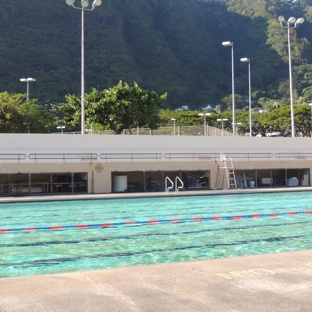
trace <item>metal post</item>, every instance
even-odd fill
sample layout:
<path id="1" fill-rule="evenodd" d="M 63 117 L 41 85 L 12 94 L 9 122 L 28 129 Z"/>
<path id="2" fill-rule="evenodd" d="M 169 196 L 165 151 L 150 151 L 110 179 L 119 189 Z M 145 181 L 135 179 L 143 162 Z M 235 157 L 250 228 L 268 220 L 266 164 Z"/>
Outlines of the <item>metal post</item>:
<path id="1" fill-rule="evenodd" d="M 85 91 L 84 72 L 84 9 L 82 6 L 81 12 L 82 12 L 81 19 L 82 17 L 81 26 L 81 134 L 84 135 L 85 131 L 85 97 L 84 99 Z"/>
<path id="2" fill-rule="evenodd" d="M 92 4 L 92 8 L 90 9 L 86 8 L 89 6 L 89 1 L 85 0 L 81 0 L 81 7 L 77 7 L 74 5 L 75 1 L 76 0 L 66 0 L 67 5 L 71 6 L 76 9 L 78 9 L 82 11 L 81 20 L 81 135 L 85 134 L 85 95 L 84 66 L 84 12 L 85 10 L 90 11 L 94 10 L 97 6 L 101 5 L 102 1 L 100 0 L 94 0 Z"/>
<path id="3" fill-rule="evenodd" d="M 175 137 L 176 131 L 176 123 L 175 125 L 176 121 L 176 118 L 171 118 L 171 121 L 173 121 L 173 125 L 174 135 Z"/>
<path id="4" fill-rule="evenodd" d="M 26 85 L 27 83 L 27 100 L 29 100 L 29 81 L 28 79 Z"/>
<path id="5" fill-rule="evenodd" d="M 233 136 L 235 136 L 236 132 L 236 121 L 235 114 L 235 99 L 234 82 L 234 49 L 233 44 L 232 42 L 231 48 L 231 52 L 232 62 L 231 60 L 232 66 L 232 112 L 233 130 Z"/>
<path id="6" fill-rule="evenodd" d="M 309 103 L 309 105 L 311 109 L 311 114 L 310 129 L 310 137 L 312 137 L 312 103 Z"/>
<path id="7" fill-rule="evenodd" d="M 252 116 L 251 99 L 251 69 L 250 60 L 249 58 L 248 67 L 249 84 L 249 123 L 250 133 L 250 137 L 252 137 Z"/>
<path id="8" fill-rule="evenodd" d="M 309 103 L 309 105 L 311 109 L 311 114 L 310 129 L 310 137 L 312 137 L 312 103 Z"/>
<path id="9" fill-rule="evenodd" d="M 286 26 L 283 25 L 285 19 L 283 16 L 279 16 L 278 18 L 279 24 L 280 22 L 281 27 L 287 28 L 288 46 L 289 67 L 289 71 L 290 89 L 290 95 L 291 115 L 291 125 L 292 137 L 295 137 L 295 130 L 294 111 L 293 96 L 292 75 L 291 52 L 290 39 L 290 28 L 293 28 L 294 29 L 304 22 L 304 18 L 300 18 L 296 19 L 295 17 L 290 17 L 287 21 Z M 291 27 L 290 27 L 290 23 L 295 25 Z"/>
<path id="10" fill-rule="evenodd" d="M 287 27 L 288 41 L 288 45 L 289 63 L 289 71 L 290 89 L 290 97 L 291 115 L 291 125 L 292 137 L 295 137 L 295 132 L 294 115 L 293 98 L 293 94 L 292 75 L 292 70 L 291 55 L 290 36 L 290 31 L 289 22 L 287 22 Z"/>

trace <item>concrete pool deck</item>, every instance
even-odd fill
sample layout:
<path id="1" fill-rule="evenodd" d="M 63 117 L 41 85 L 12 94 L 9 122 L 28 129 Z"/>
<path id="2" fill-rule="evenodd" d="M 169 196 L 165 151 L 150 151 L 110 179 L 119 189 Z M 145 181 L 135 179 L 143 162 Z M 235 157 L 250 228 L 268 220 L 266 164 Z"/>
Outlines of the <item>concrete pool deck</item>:
<path id="1" fill-rule="evenodd" d="M 312 285 L 312 250 L 304 251 L 251 256 L 180 263 L 175 263 L 81 272 L 0 279 L 0 312 L 43 312 L 47 311 L 64 312 L 90 311 L 129 312 L 205 312 L 209 311 L 216 312 L 258 312 L 262 311 L 279 312 L 311 311 L 312 303 L 311 289 Z"/>
<path id="2" fill-rule="evenodd" d="M 295 252 L 279 253 L 220 259 L 174 263 L 79 272 L 59 274 L 52 274 L 0 279 L 0 312 L 46 312 L 77 312 L 81 311 L 138 312 L 244 312 L 310 312 L 312 308 L 312 250 Z M 168 196 L 163 193 L 133 193 L 93 195 L 68 195 L 13 197 L 1 197 L 0 203 L 42 201 L 93 199 L 133 198 L 146 197 L 230 194 L 283 192 L 288 191 L 312 191 L 311 187 L 286 188 L 250 189 L 195 191 L 182 192 L 178 195 L 171 192 Z"/>

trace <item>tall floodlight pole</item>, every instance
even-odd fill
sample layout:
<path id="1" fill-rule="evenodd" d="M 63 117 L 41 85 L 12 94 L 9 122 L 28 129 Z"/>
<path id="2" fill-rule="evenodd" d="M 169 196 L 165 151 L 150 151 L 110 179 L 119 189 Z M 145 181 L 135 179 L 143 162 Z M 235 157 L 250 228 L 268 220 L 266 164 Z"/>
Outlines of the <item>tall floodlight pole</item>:
<path id="1" fill-rule="evenodd" d="M 20 81 L 22 82 L 26 82 L 27 86 L 27 100 L 29 100 L 29 82 L 33 82 L 37 80 L 33 78 L 21 78 Z"/>
<path id="2" fill-rule="evenodd" d="M 291 52 L 290 37 L 290 29 L 294 29 L 304 22 L 304 18 L 299 18 L 296 21 L 296 17 L 290 17 L 287 22 L 285 26 L 284 23 L 285 19 L 283 16 L 278 16 L 278 20 L 282 28 L 287 28 L 288 44 L 288 48 L 289 66 L 289 70 L 290 90 L 290 95 L 291 115 L 291 125 L 292 137 L 295 137 L 295 131 L 294 112 L 293 95 L 292 74 Z M 294 24 L 293 28 L 289 25 Z"/>
<path id="3" fill-rule="evenodd" d="M 231 58 L 232 76 L 232 116 L 233 132 L 233 136 L 235 136 L 236 132 L 235 111 L 235 100 L 234 81 L 234 47 L 233 42 L 228 41 L 222 42 L 222 44 L 225 47 L 231 47 Z"/>
<path id="4" fill-rule="evenodd" d="M 312 138 L 312 103 L 309 103 L 309 105 L 311 109 L 311 119 L 310 124 L 311 122 L 310 127 L 310 135 Z"/>
<path id="5" fill-rule="evenodd" d="M 248 62 L 248 72 L 249 90 L 249 126 L 250 138 L 252 135 L 252 119 L 251 102 L 251 76 L 250 63 L 250 59 L 248 58 L 241 58 L 240 61 L 243 62 Z"/>
<path id="6" fill-rule="evenodd" d="M 81 10 L 82 13 L 81 18 L 81 134 L 83 135 L 85 132 L 85 91 L 84 70 L 84 12 L 85 10 L 90 11 L 94 10 L 97 6 L 101 5 L 102 1 L 103 0 L 94 0 L 90 9 L 88 9 L 89 5 L 89 1 L 87 0 L 81 0 L 81 7 L 77 7 L 74 5 L 75 1 L 76 0 L 66 0 L 66 4 L 73 7 L 73 8 Z"/>

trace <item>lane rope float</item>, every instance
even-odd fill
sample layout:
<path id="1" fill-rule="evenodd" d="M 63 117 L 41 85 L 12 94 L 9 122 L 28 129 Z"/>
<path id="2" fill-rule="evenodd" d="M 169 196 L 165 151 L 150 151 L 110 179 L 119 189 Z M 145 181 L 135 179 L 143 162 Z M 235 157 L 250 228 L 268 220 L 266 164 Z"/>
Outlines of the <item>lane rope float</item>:
<path id="1" fill-rule="evenodd" d="M 92 224 L 61 225 L 36 227 L 9 228 L 0 228 L 0 234 L 14 232 L 22 232 L 37 231 L 46 230 L 51 231 L 67 229 L 81 229 L 103 227 L 111 227 L 133 225 L 153 225 L 163 223 L 183 223 L 190 222 L 209 221 L 232 220 L 237 220 L 251 218 L 263 218 L 267 217 L 290 216 L 297 215 L 312 214 L 312 210 L 307 210 L 305 211 L 276 212 L 269 213 L 247 214 L 240 215 L 218 216 L 199 217 L 187 218 L 156 219 L 147 220 L 139 221 L 131 221 L 111 222 Z"/>

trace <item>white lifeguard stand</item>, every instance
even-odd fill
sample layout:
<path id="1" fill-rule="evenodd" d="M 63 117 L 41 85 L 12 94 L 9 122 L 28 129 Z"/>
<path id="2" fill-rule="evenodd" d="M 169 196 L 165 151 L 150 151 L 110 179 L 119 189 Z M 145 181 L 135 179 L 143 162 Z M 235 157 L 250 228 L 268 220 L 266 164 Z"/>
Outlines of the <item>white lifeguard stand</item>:
<path id="1" fill-rule="evenodd" d="M 218 164 L 218 168 L 220 169 L 224 169 L 226 174 L 228 188 L 237 188 L 237 184 L 236 179 L 233 162 L 232 158 L 227 158 L 225 154 L 220 154 L 220 164 Z"/>

